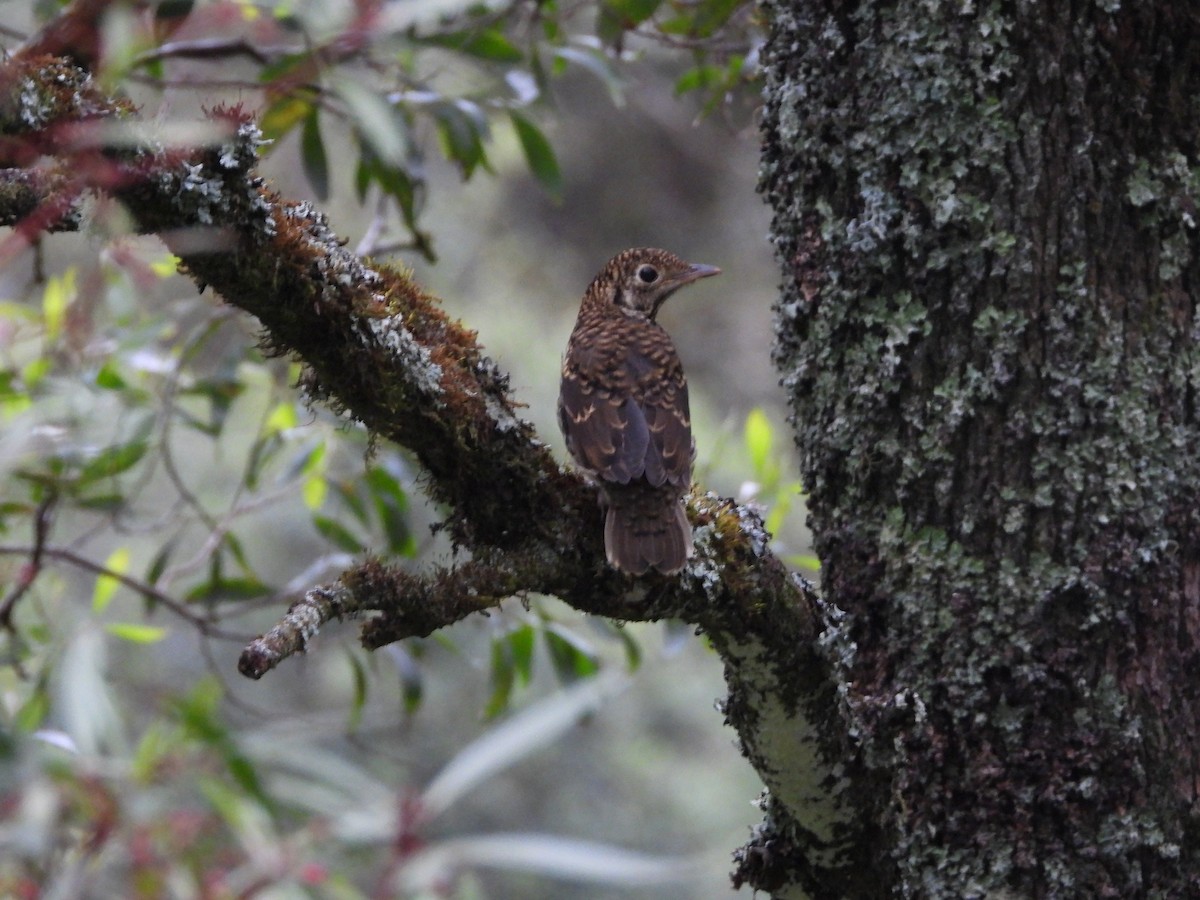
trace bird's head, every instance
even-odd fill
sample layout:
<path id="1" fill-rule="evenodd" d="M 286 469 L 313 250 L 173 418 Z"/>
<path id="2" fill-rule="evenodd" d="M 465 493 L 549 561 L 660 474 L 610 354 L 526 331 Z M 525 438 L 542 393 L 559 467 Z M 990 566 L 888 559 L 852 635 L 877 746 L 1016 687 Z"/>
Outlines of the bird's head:
<path id="1" fill-rule="evenodd" d="M 620 253 L 609 262 L 593 286 L 603 283 L 603 301 L 614 304 L 623 314 L 654 320 L 662 303 L 678 289 L 699 279 L 719 274 L 721 269 L 712 266 L 688 263 L 668 251 L 650 248 L 635 248 Z"/>

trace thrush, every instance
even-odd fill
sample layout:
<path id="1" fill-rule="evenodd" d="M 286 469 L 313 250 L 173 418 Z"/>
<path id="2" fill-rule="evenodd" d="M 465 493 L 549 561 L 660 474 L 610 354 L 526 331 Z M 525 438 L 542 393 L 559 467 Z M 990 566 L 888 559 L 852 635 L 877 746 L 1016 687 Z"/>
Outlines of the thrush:
<path id="1" fill-rule="evenodd" d="M 604 536 L 607 560 L 617 569 L 639 576 L 652 569 L 668 575 L 679 571 L 693 552 L 693 539 L 682 501 L 690 486 L 694 450 L 686 379 L 674 343 L 655 317 L 664 301 L 681 287 L 720 272 L 716 267 L 688 263 L 663 249 L 637 248 L 618 253 L 598 274 L 585 292 L 563 361 L 558 416 L 570 455 L 598 482 L 605 514 Z"/>

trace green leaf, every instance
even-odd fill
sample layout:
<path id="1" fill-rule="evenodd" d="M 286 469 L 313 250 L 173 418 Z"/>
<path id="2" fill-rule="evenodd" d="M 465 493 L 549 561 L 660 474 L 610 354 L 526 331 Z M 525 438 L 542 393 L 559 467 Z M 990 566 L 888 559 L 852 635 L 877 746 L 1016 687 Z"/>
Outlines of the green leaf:
<path id="1" fill-rule="evenodd" d="M 603 0 L 602 8 L 611 14 L 623 29 L 631 29 L 652 16 L 657 10 L 661 4 L 662 0 Z"/>
<path id="2" fill-rule="evenodd" d="M 563 179 L 556 157 L 550 144 L 542 132 L 528 119 L 514 111 L 510 115 L 530 170 L 535 177 L 550 194 L 557 199 L 561 199 L 563 191 Z"/>
<path id="3" fill-rule="evenodd" d="M 252 577 L 242 578 L 212 578 L 193 589 L 185 595 L 188 602 L 211 602 L 244 600 L 267 596 L 274 593 L 274 588 Z"/>
<path id="4" fill-rule="evenodd" d="M 790 498 L 786 498 L 777 496 L 775 501 L 771 506 L 764 521 L 764 529 L 770 535 L 777 535 L 781 526 L 790 510 Z"/>
<path id="5" fill-rule="evenodd" d="M 630 629 L 621 626 L 607 619 L 596 617 L 589 617 L 587 621 L 589 626 L 600 631 L 605 637 L 617 640 L 621 643 L 626 656 L 626 662 L 630 672 L 636 671 L 640 666 L 642 659 L 642 653 L 640 645 L 636 638 L 631 634 Z"/>
<path id="6" fill-rule="evenodd" d="M 278 141 L 299 125 L 312 116 L 315 110 L 311 94 L 307 92 L 286 94 L 271 104 L 261 116 L 258 123 L 265 140 Z"/>
<path id="7" fill-rule="evenodd" d="M 318 438 L 310 450 L 306 452 L 298 474 L 303 475 L 319 475 L 325 473 L 325 456 L 329 451 L 329 444 L 326 444 L 324 438 Z"/>
<path id="8" fill-rule="evenodd" d="M 304 172 L 317 199 L 323 202 L 329 198 L 329 176 L 328 161 L 324 143 L 321 137 L 318 118 L 320 108 L 313 106 L 303 125 L 301 141 L 301 159 Z"/>
<path id="9" fill-rule="evenodd" d="M 15 729 L 25 733 L 32 733 L 40 727 L 50 710 L 50 699 L 44 687 L 39 686 L 20 707 L 13 717 L 13 725 Z"/>
<path id="10" fill-rule="evenodd" d="M 50 276 L 43 291 L 42 304 L 43 320 L 47 341 L 53 341 L 59 336 L 65 323 L 67 308 L 76 295 L 76 269 L 70 266 L 61 276 Z"/>
<path id="11" fill-rule="evenodd" d="M 176 547 L 176 541 L 172 539 L 162 546 L 155 555 L 148 568 L 144 580 L 151 585 L 155 585 L 161 577 Z"/>
<path id="12" fill-rule="evenodd" d="M 809 554 L 788 555 L 787 560 L 791 565 L 814 572 L 820 572 L 820 561 L 817 556 Z"/>
<path id="13" fill-rule="evenodd" d="M 355 519 L 364 526 L 368 524 L 368 512 L 367 507 L 357 490 L 357 483 L 345 480 L 330 482 L 334 489 Z"/>
<path id="14" fill-rule="evenodd" d="M 222 550 L 228 552 L 238 564 L 243 572 L 252 574 L 253 570 L 249 563 L 240 539 L 234 532 L 230 531 L 225 534 L 221 546 Z"/>
<path id="15" fill-rule="evenodd" d="M 411 531 L 408 514 L 409 506 L 407 497 L 397 479 L 381 467 L 373 467 L 368 469 L 365 481 L 375 501 L 375 508 L 387 541 L 388 548 L 391 553 L 411 558 L 416 552 L 416 544 Z"/>
<path id="16" fill-rule="evenodd" d="M 307 476 L 324 473 L 324 461 L 328 450 L 328 446 L 324 438 L 318 437 L 305 442 L 299 451 L 290 461 L 279 478 L 280 483 L 289 482 L 301 476 Z"/>
<path id="17" fill-rule="evenodd" d="M 221 757 L 234 781 L 266 810 L 273 813 L 275 809 L 274 802 L 264 789 L 255 769 L 248 759 L 243 755 L 225 726 L 219 719 L 219 706 L 222 694 L 220 686 L 211 679 L 202 680 L 191 694 L 175 702 L 175 709 L 181 723 L 190 736 L 213 749 Z M 233 796 L 221 790 L 225 797 Z M 220 782 L 213 782 L 213 787 L 218 786 Z"/>
<path id="18" fill-rule="evenodd" d="M 790 513 L 797 497 L 801 496 L 803 492 L 802 484 L 797 479 L 780 484 L 775 490 L 773 503 L 764 523 L 766 530 L 773 534 L 778 534 L 787 517 Z"/>
<path id="19" fill-rule="evenodd" d="M 298 423 L 298 417 L 295 405 L 289 401 L 283 401 L 275 406 L 264 423 L 263 430 L 267 435 L 295 428 Z"/>
<path id="20" fill-rule="evenodd" d="M 594 651 L 576 635 L 550 622 L 543 633 L 547 648 L 556 672 L 561 680 L 568 683 L 595 674 L 599 668 L 598 660 Z"/>
<path id="21" fill-rule="evenodd" d="M 538 10 L 542 13 L 541 17 L 542 31 L 546 41 L 550 43 L 559 43 L 564 32 L 560 19 L 558 6 L 555 0 L 541 0 Z"/>
<path id="22" fill-rule="evenodd" d="M 369 682 L 365 668 L 358 654 L 352 651 L 347 651 L 352 673 L 354 688 L 354 693 L 346 729 L 351 732 L 355 731 L 361 723 L 368 695 Z"/>
<path id="23" fill-rule="evenodd" d="M 130 775 L 141 787 L 150 787 L 161 772 L 161 766 L 168 761 L 173 751 L 179 746 L 181 737 L 179 729 L 161 719 L 155 719 L 148 725 L 130 760 Z"/>
<path id="24" fill-rule="evenodd" d="M 323 506 L 327 492 L 327 482 L 323 475 L 314 474 L 306 477 L 303 481 L 301 489 L 302 500 L 307 508 L 312 511 L 316 511 Z"/>
<path id="25" fill-rule="evenodd" d="M 170 253 L 164 253 L 149 263 L 149 267 L 153 273 L 163 280 L 174 275 L 179 271 L 180 263 L 180 258 Z"/>
<path id="26" fill-rule="evenodd" d="M 426 36 L 420 39 L 422 43 L 446 48 L 491 61 L 506 63 L 514 63 L 523 60 L 524 54 L 497 28 L 469 29 L 461 31 Z"/>
<path id="27" fill-rule="evenodd" d="M 15 372 L 0 373 L 0 420 L 8 420 L 30 409 L 33 404 L 33 398 L 26 393 L 22 384 L 13 389 L 13 384 L 18 380 Z"/>
<path id="28" fill-rule="evenodd" d="M 702 37 L 709 37 L 725 24 L 743 0 L 703 0 L 699 6 L 693 21 L 692 34 Z"/>
<path id="29" fill-rule="evenodd" d="M 90 492 L 83 496 L 77 497 L 75 503 L 81 508 L 102 512 L 110 512 L 120 509 L 127 501 L 123 494 L 106 491 L 104 492 Z"/>
<path id="30" fill-rule="evenodd" d="M 235 789 L 214 775 L 201 774 L 196 777 L 196 786 L 201 794 L 219 818 L 225 822 L 229 833 L 235 833 L 246 819 L 245 810 L 248 804 L 243 792 Z"/>
<path id="31" fill-rule="evenodd" d="M 376 172 L 377 163 L 371 161 L 366 153 L 360 158 L 355 173 L 354 186 L 357 199 L 360 204 L 365 202 L 368 189 L 372 183 L 378 183 Z"/>
<path id="32" fill-rule="evenodd" d="M 605 56 L 599 52 L 569 46 L 555 47 L 553 52 L 556 62 L 575 64 L 583 68 L 601 80 L 608 90 L 611 100 L 616 107 L 624 106 L 624 86 Z M 556 71 L 560 66 L 555 66 Z"/>
<path id="33" fill-rule="evenodd" d="M 49 357 L 44 356 L 33 360 L 21 368 L 21 379 L 24 383 L 27 391 L 32 391 L 52 370 L 53 366 L 52 361 Z"/>
<path id="34" fill-rule="evenodd" d="M 278 432 L 271 432 L 255 441 L 252 445 L 247 459 L 245 477 L 246 486 L 252 490 L 257 489 L 260 477 L 267 465 L 286 444 Z"/>
<path id="35" fill-rule="evenodd" d="M 0 501 L 0 518 L 11 516 L 29 516 L 33 514 L 35 510 L 35 505 L 27 502 L 7 501 Z"/>
<path id="36" fill-rule="evenodd" d="M 97 576 L 93 591 L 92 606 L 93 612 L 100 613 L 104 611 L 111 602 L 122 582 L 114 575 L 123 575 L 128 570 L 131 554 L 128 548 L 122 547 L 112 552 L 103 565 L 104 569 L 115 574 L 104 574 Z"/>
<path id="37" fill-rule="evenodd" d="M 675 83 L 674 89 L 675 95 L 681 95 L 693 90 L 705 89 L 718 84 L 723 80 L 724 71 L 721 67 L 705 64 L 686 70 Z"/>
<path id="38" fill-rule="evenodd" d="M 394 200 L 413 239 L 414 248 L 420 252 L 431 262 L 435 262 L 437 257 L 433 249 L 431 236 L 419 229 L 417 224 L 418 200 L 425 182 L 401 167 L 390 165 L 374 157 L 369 147 L 364 147 L 355 174 L 355 188 L 360 203 L 365 201 L 367 191 L 372 184 L 376 184 L 383 193 Z"/>
<path id="39" fill-rule="evenodd" d="M 485 719 L 492 719 L 507 709 L 515 679 L 515 670 L 512 659 L 511 650 L 503 638 L 493 638 L 491 646 L 491 663 L 490 668 L 492 691 L 484 710 Z"/>
<path id="40" fill-rule="evenodd" d="M 99 387 L 109 390 L 124 390 L 128 387 L 127 383 L 117 370 L 112 361 L 107 361 L 97 373 L 95 380 L 95 384 Z"/>
<path id="41" fill-rule="evenodd" d="M 342 77 L 334 86 L 335 91 L 345 104 L 358 134 L 378 159 L 388 165 L 398 167 L 404 164 L 407 154 L 407 135 L 402 118 L 384 97 L 370 90 L 357 81 L 349 77 Z"/>
<path id="42" fill-rule="evenodd" d="M 368 150 L 364 152 L 356 177 L 360 202 L 365 199 L 366 188 L 374 182 L 384 194 L 394 199 L 401 210 L 406 216 L 415 210 L 416 186 L 405 169 L 397 166 L 390 165 L 376 158 Z"/>
<path id="43" fill-rule="evenodd" d="M 627 28 L 621 16 L 614 11 L 607 3 L 601 3 L 597 8 L 595 27 L 595 34 L 601 43 L 611 47 L 617 45 L 621 40 Z"/>
<path id="44" fill-rule="evenodd" d="M 693 20 L 691 15 L 674 15 L 661 19 L 655 23 L 657 30 L 663 34 L 670 35 L 688 35 L 691 33 Z"/>
<path id="45" fill-rule="evenodd" d="M 171 704 L 180 721 L 191 736 L 208 744 L 226 738 L 224 727 L 216 721 L 223 691 L 219 683 L 210 676 L 200 680 L 190 694 L 176 700 Z"/>
<path id="46" fill-rule="evenodd" d="M 464 179 L 469 179 L 477 167 L 482 165 L 487 169 L 486 156 L 483 142 L 488 132 L 487 121 L 476 104 L 463 100 L 432 103 L 428 109 L 435 121 L 445 158 L 458 164 Z"/>
<path id="47" fill-rule="evenodd" d="M 397 646 L 396 651 L 393 655 L 400 678 L 404 711 L 406 715 L 412 715 L 419 709 L 423 696 L 423 674 L 416 656 L 404 646 Z M 420 647 L 419 639 L 413 639 L 417 642 L 406 642 L 409 646 Z"/>
<path id="48" fill-rule="evenodd" d="M 531 625 L 525 624 L 508 633 L 506 639 L 509 646 L 516 675 L 523 686 L 528 685 L 531 679 L 536 632 Z"/>
<path id="49" fill-rule="evenodd" d="M 306 81 L 306 74 L 300 70 L 310 70 L 314 63 L 314 56 L 312 52 L 306 50 L 282 56 L 277 60 L 263 67 L 258 74 L 258 81 L 266 86 L 275 82 L 296 83 Z M 277 91 L 282 86 L 276 85 Z"/>
<path id="50" fill-rule="evenodd" d="M 154 643 L 165 637 L 168 632 L 168 628 L 134 623 L 110 623 L 105 625 L 105 630 L 116 637 L 133 643 L 144 644 Z"/>
<path id="51" fill-rule="evenodd" d="M 136 440 L 126 443 L 108 447 L 82 467 L 78 483 L 82 486 L 101 479 L 114 476 L 129 469 L 140 461 L 147 451 L 149 444 L 148 440 Z"/>
<path id="52" fill-rule="evenodd" d="M 485 718 L 491 719 L 508 709 L 514 684 L 527 685 L 531 679 L 535 638 L 535 629 L 527 624 L 518 627 L 501 636 L 494 637 L 491 646 L 491 664 L 492 692 L 484 711 Z"/>
<path id="53" fill-rule="evenodd" d="M 0 320 L 12 320 L 16 323 L 35 324 L 40 321 L 40 316 L 36 310 L 27 305 L 9 300 L 0 300 Z"/>
<path id="54" fill-rule="evenodd" d="M 767 468 L 767 463 L 771 452 L 773 440 L 771 425 L 764 411 L 760 408 L 754 408 L 748 415 L 744 430 L 745 445 L 750 456 L 752 469 L 756 477 L 762 480 Z"/>
<path id="55" fill-rule="evenodd" d="M 209 401 L 209 422 L 203 423 L 188 414 L 178 406 L 175 410 L 189 426 L 209 435 L 218 435 L 221 431 L 234 401 L 246 390 L 245 384 L 234 378 L 216 377 L 200 380 L 181 392 L 182 394 L 200 396 Z"/>
<path id="56" fill-rule="evenodd" d="M 354 554 L 358 554 L 364 551 L 364 546 L 350 530 L 335 520 L 326 516 L 318 515 L 313 515 L 312 520 L 317 531 L 324 537 L 341 550 Z"/>

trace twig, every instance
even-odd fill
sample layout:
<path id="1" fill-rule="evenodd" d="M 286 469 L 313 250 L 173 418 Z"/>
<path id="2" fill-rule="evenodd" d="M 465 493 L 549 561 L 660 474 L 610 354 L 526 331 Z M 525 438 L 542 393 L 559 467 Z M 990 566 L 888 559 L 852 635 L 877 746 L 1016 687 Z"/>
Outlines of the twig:
<path id="1" fill-rule="evenodd" d="M 223 90 L 235 90 L 258 93 L 264 90 L 269 86 L 256 80 L 236 78 L 171 77 L 154 77 L 140 73 L 134 73 L 129 76 L 133 82 L 158 90 L 200 90 L 204 91 Z"/>
<path id="2" fill-rule="evenodd" d="M 29 561 L 23 566 L 16 583 L 0 606 L 0 626 L 11 633 L 15 630 L 11 620 L 13 611 L 17 603 L 31 587 L 41 571 L 43 558 L 47 553 L 46 542 L 50 529 L 51 513 L 58 499 L 57 493 L 52 491 L 39 505 L 34 517 L 34 541 L 32 547 L 21 548 L 19 552 L 29 554 Z"/>
<path id="3" fill-rule="evenodd" d="M 383 614 L 364 623 L 361 643 L 372 650 L 407 636 L 423 636 L 471 614 L 499 606 L 508 597 L 529 590 L 550 593 L 562 586 L 555 583 L 556 563 L 541 554 L 485 554 L 450 569 L 437 569 L 421 575 L 370 560 L 344 573 L 337 582 L 308 591 L 270 631 L 249 643 L 239 661 L 239 671 L 255 680 L 293 654 L 303 651 L 325 622 L 368 611 L 379 611 Z"/>
<path id="4" fill-rule="evenodd" d="M 206 636 L 230 641 L 245 641 L 245 636 L 225 631 L 215 626 L 211 621 L 188 610 L 184 604 L 153 585 L 95 562 L 68 548 L 40 545 L 32 547 L 20 545 L 0 545 L 0 555 L 31 555 L 31 566 L 36 557 L 40 569 L 41 559 L 56 559 L 98 576 L 108 577 L 162 606 L 189 623 Z M 8 609 L 3 609 L 0 613 L 7 617 Z M 11 630 L 6 618 L 2 623 Z M 27 583 L 21 593 L 28 589 Z"/>
<path id="5" fill-rule="evenodd" d="M 153 61 L 172 58 L 207 59 L 222 59 L 235 56 L 247 56 L 262 65 L 267 65 L 275 60 L 287 55 L 301 52 L 303 48 L 299 46 L 291 47 L 284 46 L 267 48 L 256 46 L 243 39 L 214 38 L 171 42 L 139 54 L 134 63 L 139 65 Z"/>
<path id="6" fill-rule="evenodd" d="M 386 199 L 382 196 L 377 200 L 375 212 L 362 238 L 355 249 L 355 255 L 361 258 L 376 255 L 380 241 L 387 230 L 387 206 Z"/>
<path id="7" fill-rule="evenodd" d="M 293 604 L 283 618 L 268 632 L 254 639 L 243 651 L 239 659 L 238 668 L 243 675 L 255 679 L 260 678 L 286 658 L 305 651 L 309 642 L 328 621 L 358 612 L 361 608 L 362 598 L 339 582 L 327 587 L 319 587 L 309 590 L 301 600 Z"/>

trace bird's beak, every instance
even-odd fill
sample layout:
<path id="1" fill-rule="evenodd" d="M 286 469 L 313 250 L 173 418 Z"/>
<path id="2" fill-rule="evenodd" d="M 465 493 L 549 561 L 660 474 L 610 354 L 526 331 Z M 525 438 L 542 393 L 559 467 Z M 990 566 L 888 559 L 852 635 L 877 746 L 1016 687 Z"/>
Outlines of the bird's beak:
<path id="1" fill-rule="evenodd" d="M 700 279 L 720 274 L 722 270 L 717 267 L 703 264 L 692 264 L 682 273 L 677 277 L 676 286 L 683 286 L 694 282 Z"/>

